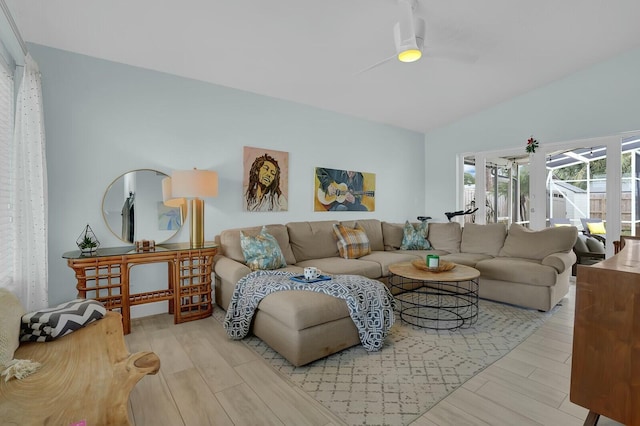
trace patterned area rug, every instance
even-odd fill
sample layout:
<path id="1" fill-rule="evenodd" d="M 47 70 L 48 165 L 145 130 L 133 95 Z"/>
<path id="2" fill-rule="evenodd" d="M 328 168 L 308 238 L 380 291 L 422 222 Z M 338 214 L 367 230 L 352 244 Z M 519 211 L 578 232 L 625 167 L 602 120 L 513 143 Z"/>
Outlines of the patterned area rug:
<path id="1" fill-rule="evenodd" d="M 439 331 L 423 329 L 401 322 L 396 313 L 396 321 L 385 341 L 384 347 L 379 352 L 367 352 L 359 345 L 301 367 L 295 367 L 256 337 L 250 336 L 243 340 L 274 368 L 350 425 L 408 425 L 465 382 L 485 368 L 505 355 L 539 328 L 556 310 L 545 313 L 487 301 L 480 299 L 478 321 L 469 328 L 455 331 Z M 219 316 L 225 313 L 220 310 L 215 310 Z"/>

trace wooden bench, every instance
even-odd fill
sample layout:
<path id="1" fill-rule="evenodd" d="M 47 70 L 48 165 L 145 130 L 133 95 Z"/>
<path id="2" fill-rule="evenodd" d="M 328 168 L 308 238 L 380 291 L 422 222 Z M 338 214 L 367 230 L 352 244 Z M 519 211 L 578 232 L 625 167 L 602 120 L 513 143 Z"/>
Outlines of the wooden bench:
<path id="1" fill-rule="evenodd" d="M 21 380 L 0 381 L 0 424 L 35 424 L 70 425 L 84 421 L 89 425 L 129 425 L 128 410 L 129 394 L 137 382 L 146 375 L 157 373 L 160 367 L 160 360 L 154 352 L 141 352 L 130 354 L 125 345 L 121 315 L 116 312 L 108 311 L 105 317 L 61 338 L 45 343 L 22 343 L 15 353 L 14 359 L 28 359 L 42 363 L 42 367 L 33 374 Z"/>

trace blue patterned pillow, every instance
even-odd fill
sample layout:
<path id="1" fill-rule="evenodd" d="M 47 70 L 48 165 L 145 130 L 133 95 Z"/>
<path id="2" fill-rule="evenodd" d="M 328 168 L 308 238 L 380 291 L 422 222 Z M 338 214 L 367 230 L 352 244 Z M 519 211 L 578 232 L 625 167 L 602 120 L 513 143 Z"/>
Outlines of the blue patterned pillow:
<path id="1" fill-rule="evenodd" d="M 240 232 L 241 246 L 246 264 L 251 270 L 272 270 L 287 266 L 286 261 L 277 241 L 273 236 L 266 231 L 264 225 L 259 234 L 255 236 L 246 236 L 242 231 Z"/>
<path id="2" fill-rule="evenodd" d="M 427 239 L 427 234 L 428 226 L 426 221 L 422 222 L 415 227 L 407 220 L 403 229 L 403 239 L 400 248 L 402 250 L 427 250 L 432 247 Z"/>

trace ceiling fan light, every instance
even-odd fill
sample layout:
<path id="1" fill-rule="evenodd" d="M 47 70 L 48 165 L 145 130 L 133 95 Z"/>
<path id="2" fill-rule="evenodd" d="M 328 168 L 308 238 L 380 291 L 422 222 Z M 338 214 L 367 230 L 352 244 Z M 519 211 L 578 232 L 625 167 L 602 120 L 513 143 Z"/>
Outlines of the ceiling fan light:
<path id="1" fill-rule="evenodd" d="M 414 62 L 420 59 L 422 55 L 422 52 L 418 49 L 408 49 L 398 53 L 398 60 L 402 62 L 407 63 Z"/>

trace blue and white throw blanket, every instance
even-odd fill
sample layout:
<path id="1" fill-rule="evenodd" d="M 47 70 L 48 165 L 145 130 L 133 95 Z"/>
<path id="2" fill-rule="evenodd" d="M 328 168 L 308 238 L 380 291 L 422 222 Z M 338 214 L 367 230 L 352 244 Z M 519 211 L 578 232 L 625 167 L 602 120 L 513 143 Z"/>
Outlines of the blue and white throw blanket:
<path id="1" fill-rule="evenodd" d="M 300 283 L 290 279 L 296 273 L 281 271 L 268 271 L 260 270 L 249 274 L 238 281 L 233 294 L 225 317 L 224 326 L 229 337 L 236 340 L 244 338 L 249 332 L 251 322 L 258 305 L 263 298 L 276 291 L 295 290 L 313 291 L 344 299 L 347 304 L 351 317 L 358 330 L 362 346 L 368 351 L 377 351 L 381 348 L 389 330 L 395 321 L 394 312 L 395 300 L 388 289 L 383 283 L 360 276 L 354 275 L 336 275 L 331 280 L 314 283 Z"/>

